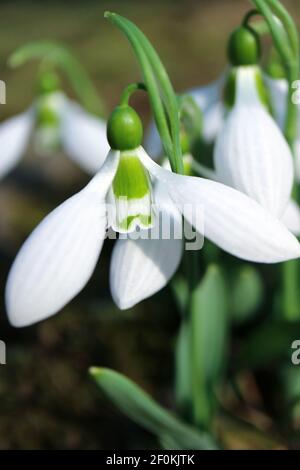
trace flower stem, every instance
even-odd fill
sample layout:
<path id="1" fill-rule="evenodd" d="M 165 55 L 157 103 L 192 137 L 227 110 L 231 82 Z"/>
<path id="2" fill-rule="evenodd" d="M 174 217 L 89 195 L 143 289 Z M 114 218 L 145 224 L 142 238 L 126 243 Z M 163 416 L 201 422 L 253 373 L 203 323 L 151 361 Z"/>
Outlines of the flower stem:
<path id="1" fill-rule="evenodd" d="M 35 59 L 39 59 L 62 69 L 68 78 L 79 100 L 88 111 L 100 116 L 104 116 L 104 106 L 95 86 L 93 84 L 84 68 L 71 51 L 63 45 L 57 42 L 51 41 L 38 41 L 28 43 L 15 50 L 9 58 L 8 62 L 10 66 L 15 67 L 22 65 L 29 60 Z"/>
<path id="2" fill-rule="evenodd" d="M 133 48 L 141 67 L 153 111 L 156 124 L 161 137 L 164 150 L 169 159 L 172 170 L 177 173 L 183 173 L 183 166 L 180 142 L 180 132 L 179 111 L 176 96 L 166 71 L 155 50 L 144 34 L 130 21 L 121 16 L 111 12 L 105 12 L 105 17 L 123 31 Z"/>
<path id="3" fill-rule="evenodd" d="M 142 83 L 135 83 L 128 85 L 123 91 L 120 100 L 120 105 L 128 105 L 130 97 L 132 96 L 132 94 L 139 90 L 147 91 L 147 90 L 146 86 Z"/>

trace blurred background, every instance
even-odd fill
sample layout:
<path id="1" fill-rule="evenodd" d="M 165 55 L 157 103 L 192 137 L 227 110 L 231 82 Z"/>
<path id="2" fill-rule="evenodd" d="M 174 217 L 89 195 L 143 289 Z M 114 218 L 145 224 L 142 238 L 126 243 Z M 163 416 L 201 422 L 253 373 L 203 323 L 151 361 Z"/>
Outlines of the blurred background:
<path id="1" fill-rule="evenodd" d="M 87 374 L 88 367 L 92 365 L 111 367 L 129 376 L 167 407 L 172 408 L 173 350 L 179 317 L 170 287 L 131 310 L 121 312 L 112 304 L 108 283 L 108 274 L 111 245 L 107 243 L 94 275 L 85 290 L 56 316 L 37 325 L 19 330 L 9 326 L 4 308 L 3 295 L 7 273 L 20 245 L 40 220 L 52 209 L 87 183 L 88 177 L 69 160 L 59 154 L 48 158 L 27 158 L 0 183 L 0 338 L 7 344 L 7 364 L 0 367 L 0 449 L 143 449 L 157 446 L 154 438 L 118 412 L 98 390 Z M 92 1 L 2 1 L 0 5 L 0 78 L 7 84 L 7 105 L 0 105 L 1 121 L 26 109 L 33 102 L 36 86 L 37 63 L 31 62 L 16 70 L 9 70 L 6 60 L 14 49 L 30 40 L 45 39 L 59 40 L 71 47 L 86 68 L 104 100 L 107 112 L 116 104 L 124 86 L 140 79 L 139 67 L 127 41 L 116 28 L 102 18 L 106 9 L 117 12 L 136 22 L 153 43 L 168 71 L 174 86 L 177 91 L 204 84 L 217 77 L 226 66 L 225 45 L 229 34 L 251 5 L 247 0 L 190 0 L 138 1 L 128 0 Z M 298 447 L 298 423 L 293 421 L 293 437 L 287 436 L 280 414 L 276 412 L 277 383 L 266 381 L 274 399 L 273 404 L 259 385 L 263 374 L 273 369 L 269 363 L 266 371 L 243 370 L 237 378 L 243 395 L 240 400 L 235 399 L 231 385 L 224 389 L 225 405 L 236 419 L 220 418 L 218 424 L 227 448 L 281 448 Z M 257 318 L 244 326 L 232 329 L 231 361 L 235 360 L 236 349 L 249 329 L 258 327 Z M 134 99 L 134 104 L 147 123 L 150 117 L 146 96 L 141 92 Z M 285 0 L 285 4 L 300 21 L 300 2 Z M 227 256 L 229 271 L 236 261 Z M 268 313 L 264 304 L 260 311 L 261 318 Z M 272 279 L 272 268 L 267 268 L 266 277 Z M 72 91 L 66 81 L 65 90 L 72 97 Z M 295 327 L 294 338 L 300 337 L 299 327 Z"/>

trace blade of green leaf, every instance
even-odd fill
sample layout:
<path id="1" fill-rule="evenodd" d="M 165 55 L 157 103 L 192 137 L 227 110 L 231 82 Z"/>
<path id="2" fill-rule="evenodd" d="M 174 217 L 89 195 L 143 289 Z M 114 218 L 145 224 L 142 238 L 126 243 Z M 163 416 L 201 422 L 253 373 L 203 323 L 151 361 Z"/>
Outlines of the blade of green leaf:
<path id="1" fill-rule="evenodd" d="M 92 367 L 89 372 L 95 380 L 97 384 L 116 406 L 126 415 L 134 421 L 158 437 L 164 446 L 169 446 L 173 449 L 216 449 L 217 447 L 213 439 L 207 434 L 201 432 L 182 422 L 174 415 L 155 402 L 151 397 L 133 382 L 121 374 L 112 370 L 105 368 Z"/>
<path id="2" fill-rule="evenodd" d="M 215 387 L 221 382 L 227 359 L 229 306 L 226 285 L 222 272 L 217 265 L 210 265 L 203 279 L 197 288 L 194 290 L 192 298 L 192 322 L 191 322 L 193 374 L 192 380 L 194 397 L 194 412 L 198 418 L 196 422 L 202 423 L 207 425 L 211 418 L 212 410 L 215 405 Z"/>

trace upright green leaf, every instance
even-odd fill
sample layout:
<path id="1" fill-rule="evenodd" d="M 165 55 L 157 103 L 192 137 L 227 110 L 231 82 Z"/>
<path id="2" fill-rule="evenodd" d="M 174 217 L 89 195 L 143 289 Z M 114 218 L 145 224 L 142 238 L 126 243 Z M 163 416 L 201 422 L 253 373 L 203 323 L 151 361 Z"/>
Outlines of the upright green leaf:
<path id="1" fill-rule="evenodd" d="M 225 281 L 222 273 L 219 267 L 215 265 L 210 265 L 202 281 L 194 291 L 192 298 L 192 320 L 191 324 L 192 346 L 193 376 L 192 379 L 195 409 L 194 411 L 200 423 L 211 419 L 211 414 L 215 404 L 215 387 L 221 382 L 227 358 L 229 308 Z"/>
<path id="2" fill-rule="evenodd" d="M 92 367 L 89 372 L 93 377 L 100 388 L 123 413 L 150 432 L 157 436 L 158 440 L 166 447 L 177 450 L 190 449 L 216 449 L 216 444 L 208 434 L 200 432 L 192 427 L 182 422 L 174 415 L 159 405 L 146 393 L 130 380 L 121 374 L 109 369 Z"/>

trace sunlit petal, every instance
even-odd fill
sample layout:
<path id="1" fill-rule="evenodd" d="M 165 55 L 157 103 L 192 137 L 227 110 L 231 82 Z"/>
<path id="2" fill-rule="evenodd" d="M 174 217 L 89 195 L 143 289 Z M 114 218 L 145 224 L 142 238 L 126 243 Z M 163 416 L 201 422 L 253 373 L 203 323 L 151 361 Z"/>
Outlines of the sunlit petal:
<path id="1" fill-rule="evenodd" d="M 214 153 L 214 161 L 218 180 L 243 192 L 257 201 L 266 209 L 276 216 L 281 217 L 290 197 L 293 181 L 293 161 L 290 149 L 279 128 L 260 101 L 256 87 L 256 81 L 255 68 L 243 67 L 237 73 L 237 84 L 236 103 L 224 123 L 223 127 L 218 136 Z"/>
<path id="2" fill-rule="evenodd" d="M 109 149 L 109 147 L 106 136 L 106 125 L 105 121 L 86 112 L 78 105 L 68 101 L 62 114 L 62 124 L 61 133 L 62 143 L 66 152 L 72 160 L 89 173 L 94 174 L 98 171 L 103 163 Z"/>
<path id="3" fill-rule="evenodd" d="M 297 203 L 293 200 L 291 199 L 289 202 L 282 218 L 282 221 L 286 226 L 294 235 L 299 236 L 300 236 L 300 208 Z"/>
<path id="4" fill-rule="evenodd" d="M 156 208 L 161 212 L 153 229 L 133 234 L 129 237 L 118 240 L 113 251 L 110 272 L 110 283 L 113 299 L 120 309 L 128 309 L 162 289 L 176 272 L 182 256 L 182 225 L 181 216 L 168 195 L 158 183 L 155 193 Z"/>
<path id="5" fill-rule="evenodd" d="M 25 326 L 44 319 L 56 313 L 81 291 L 92 275 L 101 250 L 107 225 L 105 197 L 109 185 L 114 175 L 118 158 L 118 153 L 111 153 L 104 167 L 84 189 L 63 203 L 46 217 L 38 226 L 24 244 L 18 254 L 10 271 L 6 288 L 6 302 L 9 319 L 14 326 Z"/>
<path id="6" fill-rule="evenodd" d="M 140 158 L 150 173 L 162 182 L 168 190 L 175 203 L 182 207 L 186 204 L 194 206 L 196 211 L 198 204 L 203 206 L 204 214 L 204 226 L 205 236 L 226 251 L 233 255 L 246 260 L 264 263 L 274 263 L 300 257 L 300 245 L 297 240 L 282 223 L 255 201 L 239 191 L 219 183 L 196 177 L 177 175 L 166 170 L 159 166 L 148 156 L 141 147 L 140 152 Z M 194 227 L 201 232 L 204 228 L 200 227 Z"/>

